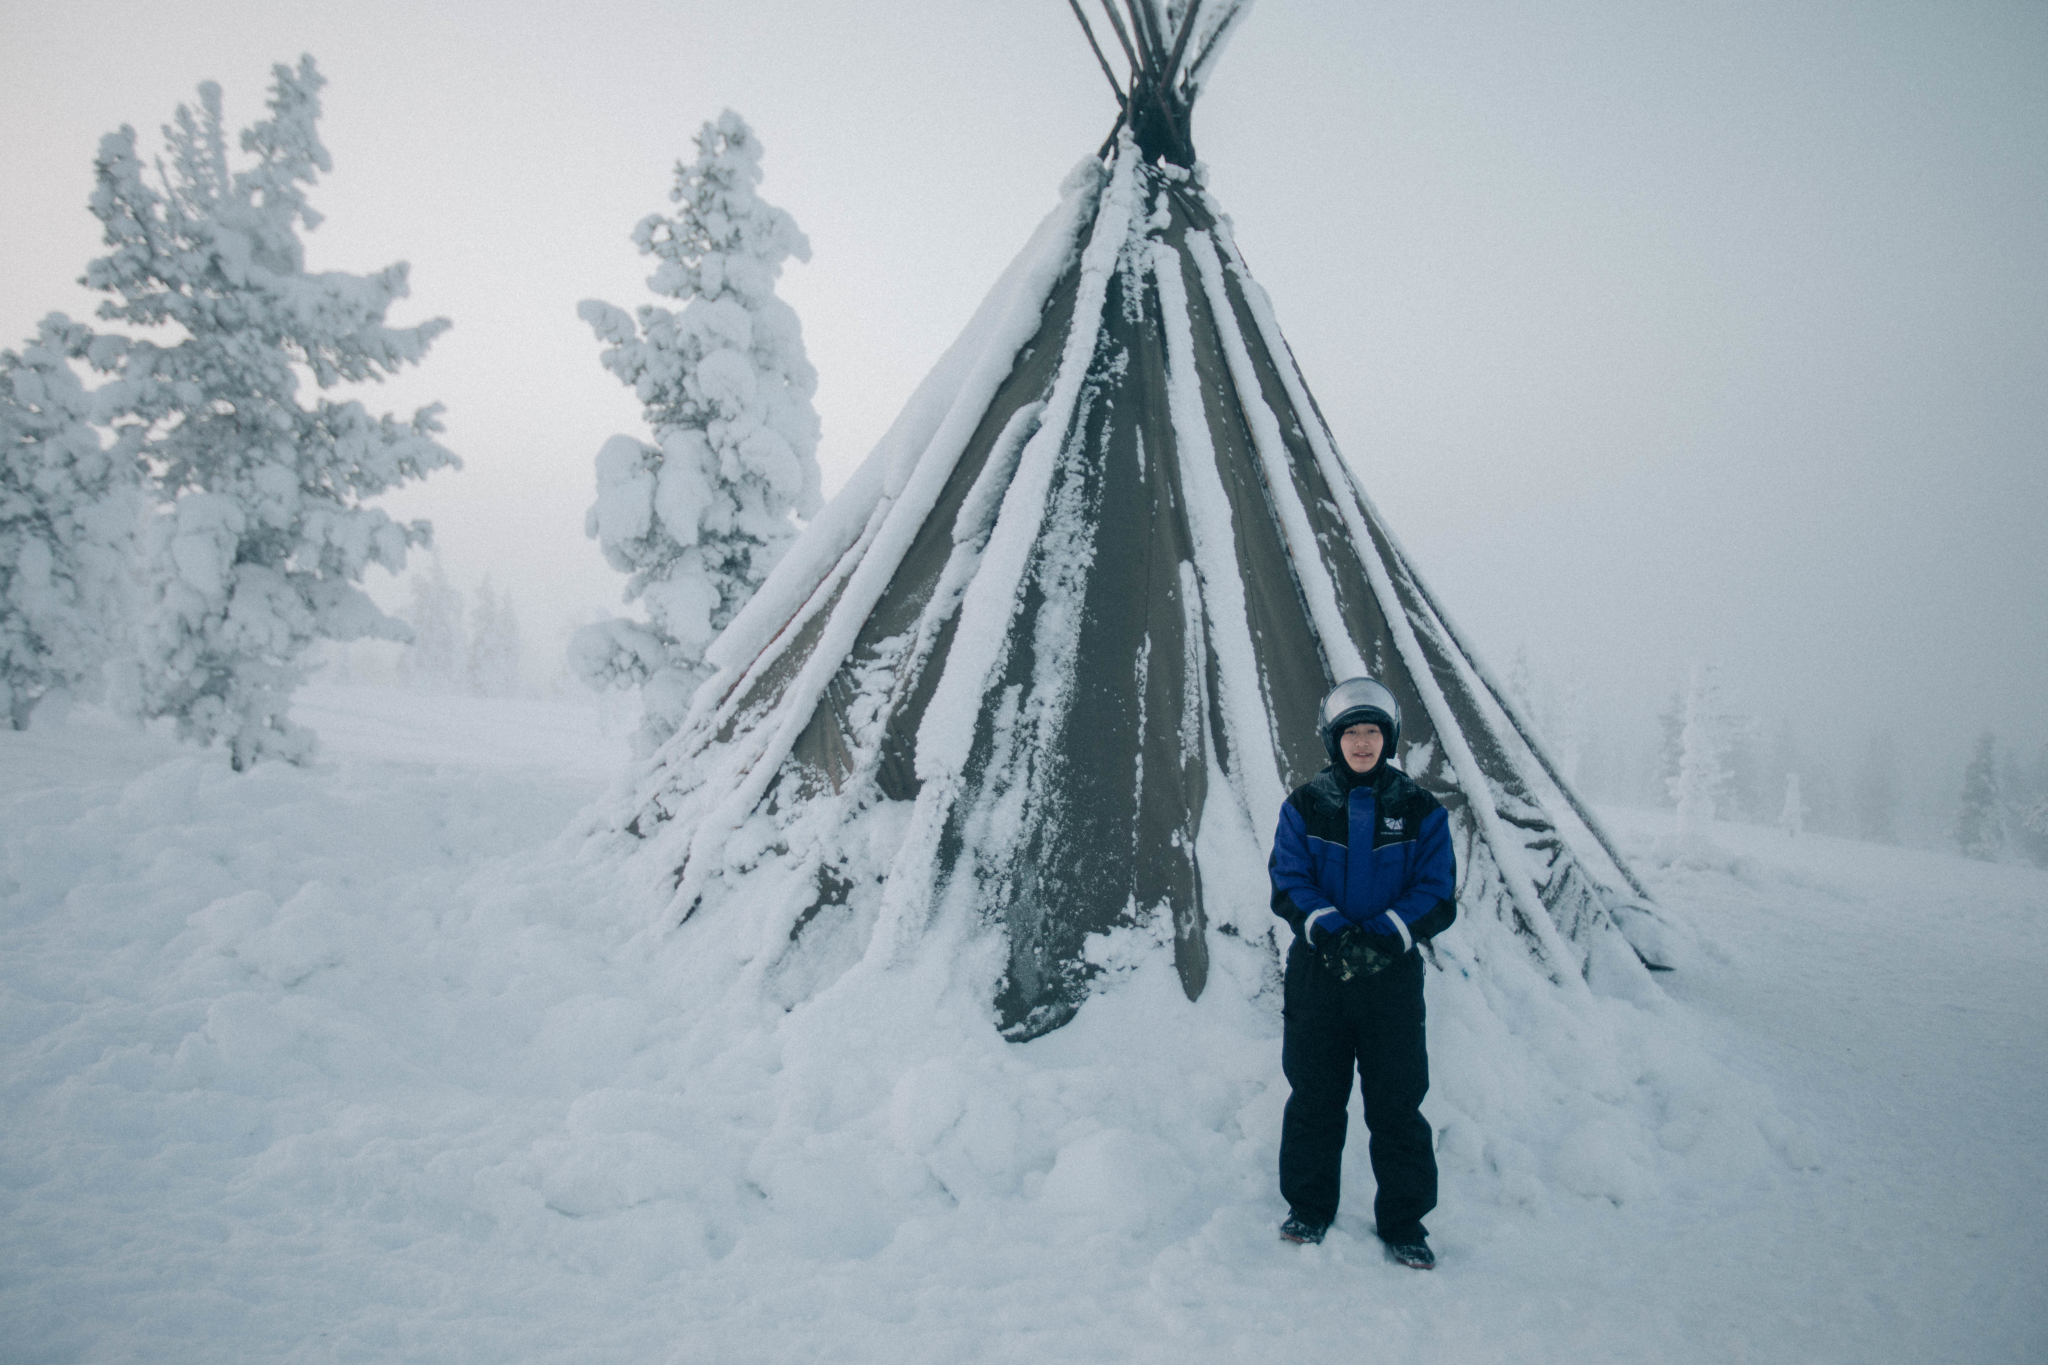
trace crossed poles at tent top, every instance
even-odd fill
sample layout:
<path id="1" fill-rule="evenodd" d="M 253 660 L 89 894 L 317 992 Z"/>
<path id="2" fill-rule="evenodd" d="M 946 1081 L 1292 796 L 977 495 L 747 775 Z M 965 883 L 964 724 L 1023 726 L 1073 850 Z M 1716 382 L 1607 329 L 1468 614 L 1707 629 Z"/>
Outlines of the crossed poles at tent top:
<path id="1" fill-rule="evenodd" d="M 1128 63 L 1128 81 L 1118 80 L 1078 0 L 1068 1 L 1119 103 L 1119 114 L 1098 155 L 1107 156 L 1122 128 L 1128 126 L 1146 160 L 1161 158 L 1180 167 L 1192 167 L 1195 159 L 1189 120 L 1202 73 L 1245 7 L 1245 0 L 1222 0 L 1222 14 L 1176 84 L 1198 18 L 1205 8 L 1203 0 L 1189 0 L 1169 46 L 1166 35 L 1167 17 L 1156 0 L 1122 0 L 1122 13 L 1115 0 L 1099 0 Z"/>

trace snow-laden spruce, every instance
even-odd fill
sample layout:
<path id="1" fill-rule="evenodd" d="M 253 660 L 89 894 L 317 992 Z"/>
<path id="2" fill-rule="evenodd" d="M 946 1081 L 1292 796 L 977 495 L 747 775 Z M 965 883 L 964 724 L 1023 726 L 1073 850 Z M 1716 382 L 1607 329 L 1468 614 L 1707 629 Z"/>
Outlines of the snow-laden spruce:
<path id="1" fill-rule="evenodd" d="M 143 503 L 140 465 L 127 442 L 110 448 L 92 423 L 92 399 L 71 363 L 85 356 L 93 340 L 88 327 L 52 313 L 21 351 L 0 351 L 0 710 L 14 729 L 25 729 L 35 706 L 53 691 L 91 697 L 100 691 L 103 668 L 119 647 L 124 627 L 135 533 Z"/>
<path id="2" fill-rule="evenodd" d="M 1731 722 L 1723 697 L 1717 665 L 1702 662 L 1692 668 L 1686 693 L 1679 768 L 1669 787 L 1677 810 L 1677 826 L 1681 839 L 1702 839 L 1716 816 L 1718 800 L 1729 779 L 1724 760 L 1729 746 Z"/>
<path id="3" fill-rule="evenodd" d="M 759 198 L 761 144 L 741 117 L 728 109 L 696 135 L 697 160 L 677 168 L 674 215 L 651 214 L 636 226 L 632 240 L 661 263 L 647 283 L 656 294 L 683 301 L 680 311 L 647 304 L 634 316 L 606 302 L 586 300 L 578 311 L 608 346 L 601 361 L 641 399 L 654 440 L 613 436 L 596 456 L 598 496 L 585 521 L 612 567 L 631 575 L 624 600 L 643 604 L 647 620 L 614 619 L 585 627 L 571 643 L 575 666 L 594 687 L 640 687 L 645 707 L 639 746 L 646 753 L 676 729 L 697 686 L 710 674 L 705 650 L 758 588 L 797 534 L 791 515 L 809 518 L 819 507 L 818 420 L 811 405 L 816 373 L 806 359 L 797 315 L 773 291 L 785 259 L 809 260 L 809 244 L 788 213 Z"/>
<path id="4" fill-rule="evenodd" d="M 311 57 L 275 68 L 266 117 L 240 133 L 248 165 L 231 166 L 218 85 L 199 86 L 200 107 L 179 106 L 153 177 L 129 126 L 102 139 L 91 205 L 110 251 L 87 268 L 86 283 L 111 295 L 98 315 L 136 330 L 108 344 L 119 371 L 103 392 L 103 416 L 147 461 L 160 508 L 144 532 L 142 601 L 135 639 L 140 711 L 147 717 L 172 717 L 187 738 L 225 742 L 237 770 L 265 755 L 302 761 L 313 737 L 286 716 L 308 649 L 317 639 L 406 638 L 405 626 L 384 614 L 359 587 L 368 564 L 402 570 L 408 549 L 429 541 L 426 522 L 397 523 L 365 501 L 457 460 L 436 439 L 439 406 L 420 409 L 407 421 L 373 416 L 357 401 L 299 401 L 304 372 L 321 388 L 376 379 L 420 360 L 447 320 L 400 328 L 385 324 L 388 308 L 409 291 L 403 262 L 369 275 L 308 272 L 299 232 L 321 222 L 305 192 L 332 163 L 316 132 L 322 79 Z"/>
<path id="5" fill-rule="evenodd" d="M 2004 807 L 1995 755 L 1995 738 L 1989 731 L 1978 737 L 1971 761 L 1965 769 L 1955 832 L 1957 844 L 1966 856 L 1983 861 L 1996 861 L 2005 847 Z"/>

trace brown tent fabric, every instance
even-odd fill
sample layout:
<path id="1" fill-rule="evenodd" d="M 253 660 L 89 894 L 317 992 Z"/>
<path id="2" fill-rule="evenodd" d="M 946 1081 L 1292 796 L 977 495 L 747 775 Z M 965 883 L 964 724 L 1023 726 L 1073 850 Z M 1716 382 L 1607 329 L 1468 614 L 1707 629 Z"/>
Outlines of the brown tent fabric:
<path id="1" fill-rule="evenodd" d="M 865 956 L 894 953 L 944 921 L 1000 946 L 988 994 L 995 1023 L 1013 1039 L 1037 1037 L 1072 1018 L 1103 968 L 1091 945 L 1117 930 L 1147 926 L 1169 950 L 1190 1001 L 1207 988 L 1214 935 L 1269 935 L 1264 904 L 1213 904 L 1212 886 L 1259 874 L 1281 797 L 1325 763 L 1313 722 L 1319 699 L 1337 679 L 1368 672 L 1393 689 L 1405 713 L 1402 765 L 1450 809 L 1459 854 L 1461 915 L 1496 917 L 1553 978 L 1632 970 L 1661 956 L 1669 927 L 1438 605 L 1341 457 L 1215 204 L 1191 171 L 1144 150 L 1126 129 L 1105 164 L 1089 163 L 888 436 L 713 650 L 718 667 L 681 730 L 654 758 L 618 821 L 671 876 L 667 920 L 735 916 L 757 925 L 763 984 L 793 1002 Z"/>

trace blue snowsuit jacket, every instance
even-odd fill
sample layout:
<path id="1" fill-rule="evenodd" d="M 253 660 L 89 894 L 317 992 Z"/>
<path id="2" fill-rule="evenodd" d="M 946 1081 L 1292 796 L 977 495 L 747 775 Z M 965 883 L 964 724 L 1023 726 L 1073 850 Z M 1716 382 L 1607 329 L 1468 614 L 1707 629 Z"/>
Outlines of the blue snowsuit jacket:
<path id="1" fill-rule="evenodd" d="M 1432 938 L 1454 922 L 1456 871 L 1447 815 L 1437 800 L 1399 770 L 1383 764 L 1376 781 L 1347 790 L 1332 765 L 1293 792 L 1282 805 L 1269 865 L 1273 909 L 1313 948 L 1351 924 L 1387 940 L 1381 951 L 1397 955 Z"/>

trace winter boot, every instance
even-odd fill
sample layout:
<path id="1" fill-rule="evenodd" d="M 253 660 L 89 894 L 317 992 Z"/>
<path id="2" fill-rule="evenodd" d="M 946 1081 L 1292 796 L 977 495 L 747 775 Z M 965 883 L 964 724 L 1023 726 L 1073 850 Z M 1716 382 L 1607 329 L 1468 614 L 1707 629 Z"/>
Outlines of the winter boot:
<path id="1" fill-rule="evenodd" d="M 1323 1239 L 1329 1224 L 1310 1219 L 1300 1214 L 1292 1212 L 1280 1228 L 1281 1239 L 1300 1244 L 1319 1244 Z"/>
<path id="2" fill-rule="evenodd" d="M 1435 1269 L 1436 1259 L 1426 1240 L 1425 1234 L 1418 1232 L 1399 1239 L 1383 1239 L 1388 1258 L 1408 1267 L 1424 1270 Z"/>

